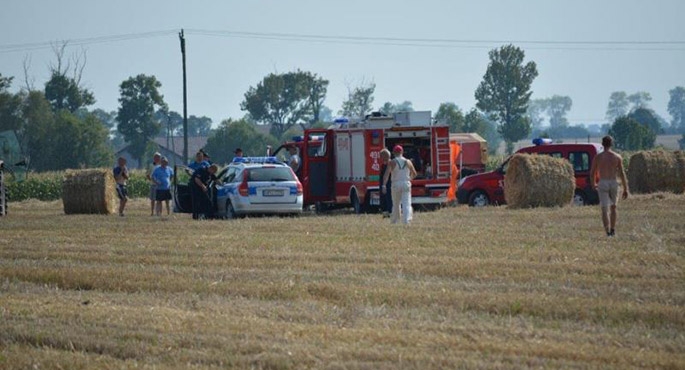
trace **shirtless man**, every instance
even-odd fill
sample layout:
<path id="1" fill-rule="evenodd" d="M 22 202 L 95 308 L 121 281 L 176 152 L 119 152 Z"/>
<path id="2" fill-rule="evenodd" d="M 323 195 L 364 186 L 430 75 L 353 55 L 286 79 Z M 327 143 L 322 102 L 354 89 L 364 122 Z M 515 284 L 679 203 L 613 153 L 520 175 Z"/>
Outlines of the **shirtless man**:
<path id="1" fill-rule="evenodd" d="M 602 215 L 602 220 L 607 236 L 615 236 L 615 226 L 617 218 L 617 214 L 616 210 L 618 187 L 617 176 L 620 176 L 623 190 L 622 199 L 628 198 L 628 186 L 621 156 L 615 152 L 611 150 L 613 139 L 611 136 L 606 136 L 601 139 L 604 151 L 598 154 L 594 159 L 591 168 L 591 181 L 593 188 L 598 191 Z M 599 177 L 599 183 L 595 182 Z M 610 218 L 608 213 L 610 207 Z"/>

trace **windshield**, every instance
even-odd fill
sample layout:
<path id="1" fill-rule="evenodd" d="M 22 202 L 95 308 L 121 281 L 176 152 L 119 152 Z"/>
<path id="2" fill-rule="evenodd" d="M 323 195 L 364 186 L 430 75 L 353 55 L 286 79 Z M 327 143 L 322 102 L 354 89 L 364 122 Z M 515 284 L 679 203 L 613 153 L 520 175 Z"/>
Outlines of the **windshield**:
<path id="1" fill-rule="evenodd" d="M 295 178 L 290 168 L 288 167 L 264 167 L 262 168 L 253 168 L 248 170 L 248 181 L 269 181 L 273 182 L 286 181 L 295 181 Z"/>

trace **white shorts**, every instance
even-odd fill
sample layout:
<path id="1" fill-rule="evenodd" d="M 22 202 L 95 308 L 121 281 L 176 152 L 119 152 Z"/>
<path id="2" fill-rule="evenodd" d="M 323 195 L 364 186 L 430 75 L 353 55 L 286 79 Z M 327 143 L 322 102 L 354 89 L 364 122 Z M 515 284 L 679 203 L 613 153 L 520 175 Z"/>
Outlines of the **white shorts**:
<path id="1" fill-rule="evenodd" d="M 604 208 L 611 206 L 615 206 L 617 203 L 618 183 L 617 180 L 609 180 L 601 179 L 598 184 L 598 193 L 600 202 L 600 206 Z"/>

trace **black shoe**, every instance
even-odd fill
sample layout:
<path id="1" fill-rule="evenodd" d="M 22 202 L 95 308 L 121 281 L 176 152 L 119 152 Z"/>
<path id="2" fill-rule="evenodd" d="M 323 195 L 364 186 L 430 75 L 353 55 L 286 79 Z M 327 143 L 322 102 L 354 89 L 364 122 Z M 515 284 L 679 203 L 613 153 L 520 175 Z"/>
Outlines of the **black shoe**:
<path id="1" fill-rule="evenodd" d="M 609 233 L 609 236 L 614 237 L 615 235 L 615 230 L 613 229 L 611 229 Z"/>

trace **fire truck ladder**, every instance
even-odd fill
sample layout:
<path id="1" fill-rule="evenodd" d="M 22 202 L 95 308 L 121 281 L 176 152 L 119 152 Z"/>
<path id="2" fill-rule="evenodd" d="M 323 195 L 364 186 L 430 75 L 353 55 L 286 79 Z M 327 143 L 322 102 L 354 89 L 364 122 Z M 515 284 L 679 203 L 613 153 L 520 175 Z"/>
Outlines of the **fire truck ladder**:
<path id="1" fill-rule="evenodd" d="M 437 179 L 448 178 L 450 170 L 451 164 L 450 155 L 451 157 L 450 146 L 449 148 L 448 138 L 437 138 L 436 136 L 435 141 L 436 154 L 437 160 L 437 164 L 434 169 Z"/>

